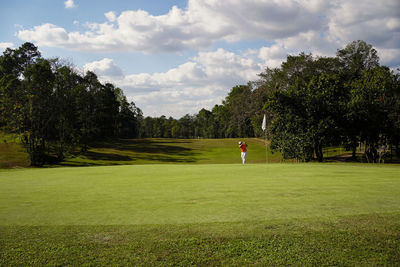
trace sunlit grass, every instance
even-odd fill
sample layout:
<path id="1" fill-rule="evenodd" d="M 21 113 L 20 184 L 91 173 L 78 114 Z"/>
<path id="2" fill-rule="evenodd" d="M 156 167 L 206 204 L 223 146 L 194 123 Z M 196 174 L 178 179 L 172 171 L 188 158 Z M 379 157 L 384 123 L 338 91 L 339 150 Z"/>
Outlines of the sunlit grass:
<path id="1" fill-rule="evenodd" d="M 84 226 L 0 226 L 0 265 L 20 265 L 24 266 L 63 265 L 80 266 L 84 265 L 109 266 L 113 265 L 142 266 L 208 266 L 212 265 L 247 266 L 366 266 L 388 265 L 396 266 L 400 260 L 400 214 L 381 214 L 361 215 L 331 218 L 321 218 L 290 220 L 232 222 L 216 223 L 152 225 Z"/>
<path id="2" fill-rule="evenodd" d="M 266 162 L 266 149 L 264 140 L 255 138 L 240 139 L 118 139 L 92 144 L 88 151 L 77 156 L 68 158 L 60 165 L 67 166 L 115 165 L 140 164 L 180 164 L 184 163 L 199 164 L 219 164 L 240 163 L 241 161 L 238 145 L 239 140 L 248 142 L 248 163 L 261 163 Z M 280 162 L 281 158 L 280 153 L 272 153 L 268 148 L 268 162 Z"/>
<path id="3" fill-rule="evenodd" d="M 358 164 L 272 164 L 268 166 L 261 164 L 227 164 L 173 165 L 145 165 L 88 167 L 80 168 L 30 169 L 0 172 L 0 225 L 34 225 L 65 224 L 82 225 L 195 223 L 200 222 L 227 222 L 253 220 L 285 219 L 363 214 L 382 212 L 396 212 L 400 210 L 400 178 L 398 165 L 382 166 L 374 166 Z"/>
<path id="4" fill-rule="evenodd" d="M 320 265 L 392 265 L 400 261 L 400 165 L 332 164 L 254 164 L 244 165 L 238 164 L 159 164 L 151 165 L 113 166 L 11 170 L 0 170 L 0 265 L 81 265 L 85 264 L 108 265 Z"/>

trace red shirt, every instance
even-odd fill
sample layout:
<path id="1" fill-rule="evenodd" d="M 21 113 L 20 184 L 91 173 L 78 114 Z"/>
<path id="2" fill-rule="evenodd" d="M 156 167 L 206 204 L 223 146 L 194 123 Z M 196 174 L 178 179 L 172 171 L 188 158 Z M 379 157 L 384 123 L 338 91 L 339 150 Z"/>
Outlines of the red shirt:
<path id="1" fill-rule="evenodd" d="M 240 145 L 241 152 L 247 152 L 247 144 L 244 144 L 244 143 Z"/>

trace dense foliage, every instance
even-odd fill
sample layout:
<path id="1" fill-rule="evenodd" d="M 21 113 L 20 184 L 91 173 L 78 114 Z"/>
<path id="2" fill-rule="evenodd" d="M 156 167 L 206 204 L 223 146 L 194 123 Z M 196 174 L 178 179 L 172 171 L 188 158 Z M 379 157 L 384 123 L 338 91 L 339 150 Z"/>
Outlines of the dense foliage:
<path id="1" fill-rule="evenodd" d="M 358 146 L 363 144 L 365 148 L 365 156 L 369 162 L 378 162 L 386 155 L 392 156 L 394 148 L 398 149 L 400 138 L 400 77 L 387 67 L 379 65 L 379 60 L 375 49 L 363 41 L 354 41 L 338 52 L 336 58 L 314 58 L 310 55 L 289 56 L 279 69 L 273 69 L 274 75 L 269 80 L 275 79 L 279 81 L 276 88 L 269 97 L 266 109 L 274 115 L 270 125 L 271 140 L 273 149 L 280 150 L 285 158 L 296 158 L 300 160 L 309 161 L 315 156 L 319 161 L 323 160 L 322 148 L 333 145 L 345 145 L 353 151 L 353 157 Z"/>
<path id="2" fill-rule="evenodd" d="M 211 111 L 204 109 L 192 116 L 186 115 L 178 120 L 164 117 L 156 118 L 147 117 L 141 128 L 141 136 L 152 137 L 197 138 L 258 137 L 264 136 L 261 126 L 263 115 L 267 114 L 268 128 L 267 133 L 271 140 L 272 149 L 280 151 L 285 159 L 293 158 L 303 161 L 309 161 L 314 158 L 323 161 L 323 148 L 328 146 L 343 145 L 352 150 L 354 158 L 358 147 L 363 144 L 367 161 L 378 162 L 386 155 L 392 156 L 399 145 L 400 137 L 400 76 L 384 66 L 380 66 L 376 49 L 363 41 L 355 41 L 338 51 L 336 57 L 314 57 L 310 54 L 289 55 L 279 68 L 268 68 L 259 75 L 260 79 L 247 84 L 233 87 L 221 105 L 215 105 Z"/>
<path id="3" fill-rule="evenodd" d="M 268 68 L 259 75 L 259 80 L 243 85 L 234 86 L 220 105 L 215 105 L 211 110 L 201 109 L 197 114 L 184 116 L 178 119 L 164 117 L 143 117 L 141 111 L 133 102 L 129 104 L 121 89 L 109 83 L 101 84 L 94 73 L 78 74 L 72 67 L 61 64 L 57 59 L 51 60 L 43 59 L 34 44 L 26 43 L 17 49 L 7 49 L 0 58 L 0 127 L 22 135 L 33 165 L 42 165 L 48 155 L 56 155 L 57 160 L 62 160 L 65 153 L 78 145 L 85 151 L 90 141 L 112 137 L 134 138 L 138 137 L 187 138 L 215 138 L 262 137 L 266 134 L 270 138 L 272 150 L 280 151 L 285 159 L 293 158 L 301 161 L 323 160 L 323 148 L 329 146 L 344 145 L 356 155 L 356 148 L 363 144 L 367 161 L 377 162 L 387 155 L 399 154 L 400 130 L 400 75 L 380 64 L 376 49 L 363 41 L 355 41 L 338 51 L 336 57 L 315 57 L 310 54 L 291 55 L 277 68 Z M 264 113 L 267 117 L 267 130 L 265 134 L 260 128 Z"/>
<path id="4" fill-rule="evenodd" d="M 112 137 L 137 137 L 139 133 L 139 122 L 142 116 L 141 111 L 132 103 L 128 102 L 121 89 L 115 87 L 111 84 L 101 84 L 94 73 L 88 72 L 84 75 L 80 75 L 71 67 L 61 63 L 56 59 L 49 60 L 42 58 L 37 48 L 32 43 L 26 43 L 17 49 L 7 49 L 0 58 L 0 126 L 7 131 L 19 134 L 29 154 L 32 165 L 40 166 L 51 160 L 62 160 L 66 154 L 78 147 L 85 151 L 90 141 Z"/>

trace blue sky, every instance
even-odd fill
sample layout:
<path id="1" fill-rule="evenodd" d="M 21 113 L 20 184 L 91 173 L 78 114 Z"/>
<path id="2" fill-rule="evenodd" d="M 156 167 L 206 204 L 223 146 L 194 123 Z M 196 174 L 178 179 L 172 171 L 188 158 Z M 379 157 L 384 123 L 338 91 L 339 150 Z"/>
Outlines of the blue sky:
<path id="1" fill-rule="evenodd" d="M 74 0 L 75 8 L 65 8 L 64 0 L 59 1 L 55 0 L 17 0 L 13 1 L 1 0 L 0 16 L 8 23 L 0 23 L 0 42 L 12 42 L 16 47 L 25 42 L 14 35 L 22 28 L 27 29 L 46 23 L 50 23 L 61 26 L 69 31 L 85 30 L 83 24 L 87 22 L 101 22 L 105 20 L 104 14 L 110 11 L 114 11 L 120 13 L 126 10 L 130 10 L 143 9 L 155 15 L 166 14 L 174 4 L 179 7 L 185 8 L 187 1 L 130 1 L 124 0 L 102 1 L 85 0 L 83 1 Z M 161 71 L 167 69 L 172 66 L 184 62 L 184 57 L 177 58 L 176 54 L 172 55 L 168 54 L 148 55 L 144 55 L 140 52 L 122 53 L 114 52 L 113 58 L 117 59 L 123 68 L 129 70 L 137 72 L 144 71 Z M 74 64 L 83 65 L 88 62 L 96 60 L 107 54 L 72 51 L 55 47 L 39 47 L 40 51 L 47 57 L 61 57 L 73 61 Z M 131 64 L 136 61 L 141 62 L 138 64 Z"/>
<path id="2" fill-rule="evenodd" d="M 111 82 L 123 89 L 128 98 L 144 111 L 144 115 L 155 116 L 165 115 L 178 118 L 184 115 L 197 113 L 203 107 L 209 109 L 220 103 L 233 86 L 257 79 L 257 75 L 267 67 L 278 67 L 288 54 L 296 54 L 304 51 L 319 56 L 334 56 L 337 50 L 354 40 L 365 40 L 377 49 L 382 63 L 394 69 L 400 67 L 400 0 L 373 1 L 369 0 L 337 0 L 333 1 L 313 0 L 253 0 L 249 1 L 229 0 L 163 0 L 131 1 L 115 0 L 111 1 L 73 0 L 0 0 L 0 15 L 2 19 L 0 26 L 0 50 L 10 47 L 17 47 L 27 41 L 36 44 L 44 57 L 58 57 L 71 61 L 81 73 L 89 70 L 94 71 L 102 81 Z"/>

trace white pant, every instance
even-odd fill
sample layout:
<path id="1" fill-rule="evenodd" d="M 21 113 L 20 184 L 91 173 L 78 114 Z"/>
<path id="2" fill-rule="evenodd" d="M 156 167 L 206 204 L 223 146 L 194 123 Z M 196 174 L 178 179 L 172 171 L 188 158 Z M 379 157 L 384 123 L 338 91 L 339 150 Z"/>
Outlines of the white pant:
<path id="1" fill-rule="evenodd" d="M 246 158 L 247 152 L 241 152 L 242 163 L 245 164 L 246 162 Z"/>

